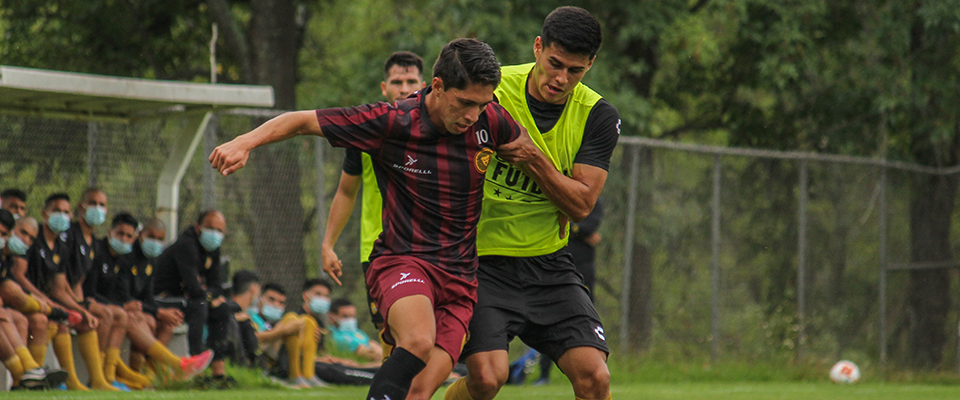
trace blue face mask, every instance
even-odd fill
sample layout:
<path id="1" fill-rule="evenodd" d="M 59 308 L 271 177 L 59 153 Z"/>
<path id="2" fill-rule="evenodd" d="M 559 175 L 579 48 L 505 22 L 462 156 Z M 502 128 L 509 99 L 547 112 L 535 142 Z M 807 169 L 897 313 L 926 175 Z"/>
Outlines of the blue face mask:
<path id="1" fill-rule="evenodd" d="M 91 226 L 99 226 L 105 222 L 106 216 L 107 211 L 105 207 L 98 206 L 88 207 L 85 213 L 84 218 L 87 223 Z"/>
<path id="2" fill-rule="evenodd" d="M 330 300 L 326 298 L 322 297 L 314 297 L 310 299 L 309 307 L 310 311 L 316 314 L 325 314 L 329 311 L 330 305 Z"/>
<path id="3" fill-rule="evenodd" d="M 202 229 L 200 234 L 199 239 L 201 245 L 206 251 L 211 252 L 217 250 L 221 246 L 222 242 L 224 236 L 223 233 L 213 229 Z"/>
<path id="4" fill-rule="evenodd" d="M 26 254 L 29 248 L 24 241 L 15 234 L 7 241 L 6 245 L 10 252 L 16 255 L 22 256 Z"/>
<path id="5" fill-rule="evenodd" d="M 342 331 L 354 331 L 358 330 L 358 323 L 356 318 L 345 318 L 339 321 L 339 329 Z"/>
<path id="6" fill-rule="evenodd" d="M 62 233 L 68 230 L 70 226 L 70 217 L 68 213 L 62 213 L 58 212 L 56 213 L 52 213 L 48 216 L 47 223 L 48 227 L 56 234 Z"/>
<path id="7" fill-rule="evenodd" d="M 282 318 L 284 310 L 265 303 L 262 307 L 260 312 L 263 317 L 272 322 L 278 321 Z"/>
<path id="8" fill-rule="evenodd" d="M 163 244 L 159 240 L 147 238 L 143 238 L 141 245 L 141 248 L 144 254 L 149 258 L 154 258 L 159 256 L 163 251 Z"/>
<path id="9" fill-rule="evenodd" d="M 132 250 L 132 243 L 126 243 L 119 239 L 112 236 L 109 239 L 109 243 L 111 247 L 116 253 L 120 255 L 124 255 L 129 254 Z"/>

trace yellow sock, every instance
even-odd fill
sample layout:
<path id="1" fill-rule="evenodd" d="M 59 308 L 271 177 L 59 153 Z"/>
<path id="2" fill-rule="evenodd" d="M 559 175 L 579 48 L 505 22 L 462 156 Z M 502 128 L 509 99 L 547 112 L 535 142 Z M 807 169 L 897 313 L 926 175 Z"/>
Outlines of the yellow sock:
<path id="1" fill-rule="evenodd" d="M 26 296 L 25 305 L 18 310 L 19 311 L 25 314 L 30 314 L 40 312 L 42 311 L 41 303 L 37 300 L 30 296 Z"/>
<path id="2" fill-rule="evenodd" d="M 66 382 L 68 389 L 73 390 L 88 391 L 89 389 L 79 381 L 74 364 L 71 338 L 69 333 L 58 333 L 53 340 L 54 351 L 62 369 L 68 373 L 68 378 Z"/>
<path id="3" fill-rule="evenodd" d="M 47 345 L 28 344 L 28 349 L 36 363 L 42 367 L 45 363 L 45 359 L 47 352 Z"/>
<path id="4" fill-rule="evenodd" d="M 99 348 L 97 332 L 94 330 L 86 332 L 77 335 L 80 355 L 84 358 L 90 378 L 90 384 L 93 389 L 109 391 L 120 391 L 105 380 L 104 369 L 101 362 Z"/>
<path id="5" fill-rule="evenodd" d="M 466 384 L 466 377 L 462 377 L 449 386 L 446 391 L 444 395 L 444 400 L 474 400 L 469 393 Z"/>
<path id="6" fill-rule="evenodd" d="M 34 359 L 29 351 L 25 346 L 21 346 L 15 349 L 16 353 L 20 359 L 23 367 L 25 371 L 35 369 L 40 367 Z"/>
<path id="7" fill-rule="evenodd" d="M 120 359 L 116 365 L 118 378 L 119 376 L 127 380 L 137 382 L 139 386 L 149 386 L 151 382 L 148 378 L 141 374 L 136 372 L 131 369 Z"/>
<path id="8" fill-rule="evenodd" d="M 18 355 L 15 355 L 4 361 L 4 364 L 10 373 L 13 379 L 13 387 L 18 385 L 25 371 L 23 366 L 21 360 Z"/>
<path id="9" fill-rule="evenodd" d="M 301 350 L 299 334 L 284 337 L 284 341 L 288 354 L 288 369 L 289 373 L 288 377 L 290 380 L 303 376 L 301 372 Z M 298 314 L 290 312 L 292 313 L 287 313 L 277 325 L 288 323 L 298 318 Z"/>
<path id="10" fill-rule="evenodd" d="M 145 386 L 143 386 L 138 382 L 128 380 L 122 377 L 118 377 L 117 380 L 118 382 L 122 383 L 130 388 L 130 389 L 135 390 L 141 390 L 145 388 Z"/>
<path id="11" fill-rule="evenodd" d="M 59 330 L 59 325 L 55 323 L 51 322 L 50 322 L 47 327 L 47 337 L 49 338 L 53 338 L 58 334 Z"/>
<path id="12" fill-rule="evenodd" d="M 308 379 L 315 378 L 315 362 L 318 346 L 315 333 L 318 326 L 313 317 L 307 316 L 301 317 L 305 322 L 300 335 L 301 353 L 302 362 L 301 365 L 301 372 L 304 378 Z"/>
<path id="13" fill-rule="evenodd" d="M 104 364 L 103 365 L 104 377 L 107 382 L 112 382 L 116 380 L 117 376 L 116 372 L 117 368 L 117 364 L 120 360 L 120 348 L 108 348 L 105 354 Z"/>
<path id="14" fill-rule="evenodd" d="M 143 367 L 146 362 L 144 354 L 140 352 L 136 351 L 132 351 L 129 358 L 129 365 L 131 369 L 135 372 L 143 372 Z"/>
<path id="15" fill-rule="evenodd" d="M 152 359 L 165 364 L 174 369 L 174 371 L 180 372 L 180 361 L 182 360 L 171 352 L 159 341 L 155 341 L 147 350 L 146 354 Z"/>

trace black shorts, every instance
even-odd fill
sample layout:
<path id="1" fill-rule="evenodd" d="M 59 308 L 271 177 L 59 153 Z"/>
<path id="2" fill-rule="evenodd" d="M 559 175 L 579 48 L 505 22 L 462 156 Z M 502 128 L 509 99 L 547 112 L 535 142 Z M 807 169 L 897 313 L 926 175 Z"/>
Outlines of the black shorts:
<path id="1" fill-rule="evenodd" d="M 566 350 L 577 347 L 593 347 L 609 354 L 603 326 L 569 254 L 562 250 L 548 255 L 521 258 L 497 256 L 481 257 L 478 272 L 478 299 L 469 328 L 470 335 L 461 355 L 461 361 L 471 354 L 497 350 L 507 350 L 514 337 L 518 337 L 529 346 L 557 361 Z"/>
<path id="2" fill-rule="evenodd" d="M 366 290 L 366 294 L 367 302 L 368 309 L 371 315 L 371 322 L 379 329 L 383 325 L 384 321 L 383 317 L 376 305 L 376 303 L 370 293 L 370 288 L 366 286 L 366 280 L 364 280 Z M 369 261 L 361 263 L 363 275 L 366 276 L 366 273 L 370 265 Z"/>

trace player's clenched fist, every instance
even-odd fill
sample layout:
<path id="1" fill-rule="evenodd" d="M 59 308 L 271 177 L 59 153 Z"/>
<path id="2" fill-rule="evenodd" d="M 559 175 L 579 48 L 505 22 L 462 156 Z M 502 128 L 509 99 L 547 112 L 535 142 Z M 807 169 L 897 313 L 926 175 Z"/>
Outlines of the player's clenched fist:
<path id="1" fill-rule="evenodd" d="M 237 138 L 219 146 L 213 151 L 209 157 L 212 167 L 224 176 L 226 176 L 245 166 L 250 154 L 250 148 L 244 144 L 242 138 Z"/>

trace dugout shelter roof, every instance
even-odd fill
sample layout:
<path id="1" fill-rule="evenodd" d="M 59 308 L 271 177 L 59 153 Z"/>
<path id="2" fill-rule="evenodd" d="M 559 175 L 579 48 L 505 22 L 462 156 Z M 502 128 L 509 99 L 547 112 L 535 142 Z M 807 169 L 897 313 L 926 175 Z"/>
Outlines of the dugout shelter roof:
<path id="1" fill-rule="evenodd" d="M 268 86 L 195 83 L 106 76 L 6 66 L 0 66 L 0 113 L 14 114 L 50 118 L 59 118 L 98 121 L 129 122 L 133 120 L 194 111 L 201 112 L 219 108 L 254 107 L 267 109 L 274 105 L 274 90 Z"/>

